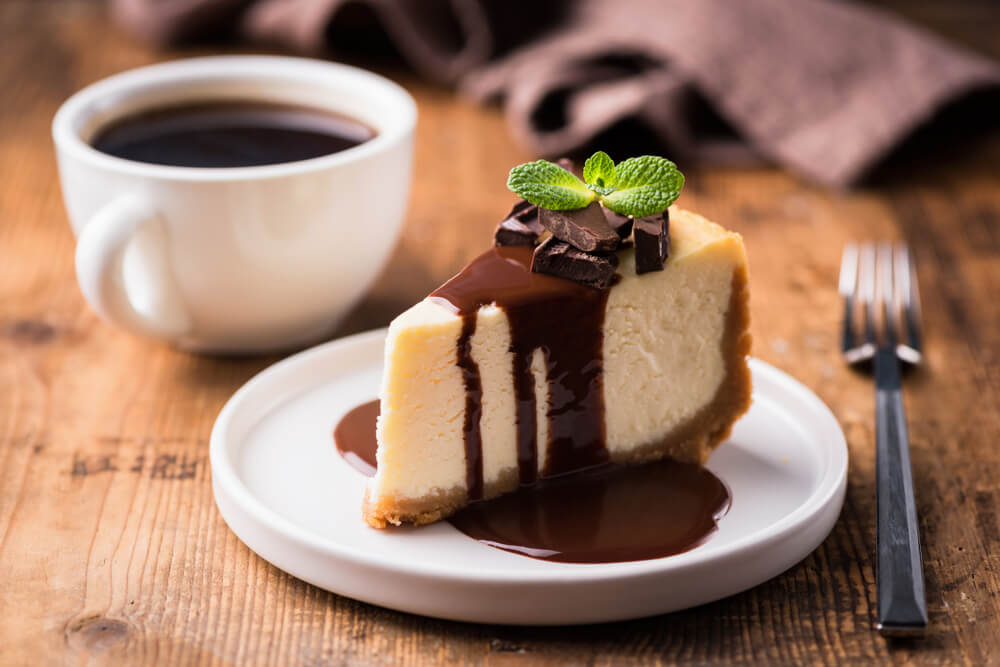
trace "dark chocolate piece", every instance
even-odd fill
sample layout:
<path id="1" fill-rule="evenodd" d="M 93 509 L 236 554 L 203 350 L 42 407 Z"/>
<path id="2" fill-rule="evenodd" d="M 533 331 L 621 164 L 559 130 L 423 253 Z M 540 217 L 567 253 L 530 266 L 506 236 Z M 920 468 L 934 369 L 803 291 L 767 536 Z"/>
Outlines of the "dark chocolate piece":
<path id="1" fill-rule="evenodd" d="M 564 169 L 576 175 L 575 165 L 574 161 L 568 158 L 564 157 L 557 160 L 557 164 Z"/>
<path id="2" fill-rule="evenodd" d="M 539 222 L 538 207 L 521 199 L 512 209 L 508 215 L 497 227 L 494 233 L 495 245 L 501 246 L 534 245 L 543 230 Z"/>
<path id="3" fill-rule="evenodd" d="M 554 211 L 543 208 L 540 209 L 539 221 L 543 227 L 547 229 L 557 238 L 570 244 L 580 250 L 591 252 L 610 252 L 615 250 L 620 242 L 620 238 L 608 221 L 599 203 L 595 201 L 585 208 L 565 211 Z"/>
<path id="4" fill-rule="evenodd" d="M 632 233 L 633 225 L 633 218 L 630 216 L 623 215 L 606 208 L 602 203 L 602 208 L 609 223 L 621 239 L 625 239 Z"/>
<path id="5" fill-rule="evenodd" d="M 604 291 L 612 285 L 619 260 L 615 254 L 603 255 L 586 253 L 555 237 L 551 237 L 535 249 L 531 267 L 531 271 L 563 278 Z"/>
<path id="6" fill-rule="evenodd" d="M 669 215 L 667 210 L 657 215 L 636 219 L 634 225 L 636 272 L 638 274 L 662 270 L 669 253 Z"/>
<path id="7" fill-rule="evenodd" d="M 509 219 L 500 223 L 495 230 L 494 237 L 495 245 L 501 246 L 534 245 L 539 235 L 522 223 L 513 219 Z"/>

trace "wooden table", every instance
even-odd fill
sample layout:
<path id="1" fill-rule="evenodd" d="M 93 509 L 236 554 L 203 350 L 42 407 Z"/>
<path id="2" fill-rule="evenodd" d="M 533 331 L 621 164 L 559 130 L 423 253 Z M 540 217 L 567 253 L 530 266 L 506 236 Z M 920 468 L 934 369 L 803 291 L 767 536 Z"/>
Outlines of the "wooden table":
<path id="1" fill-rule="evenodd" d="M 74 281 L 73 241 L 61 203 L 48 127 L 58 103 L 82 86 L 116 71 L 196 51 L 156 53 L 127 39 L 111 27 L 100 4 L 86 0 L 0 1 L 0 586 L 0 664 L 358 663 L 512 662 L 585 663 L 685 661 L 721 663 L 918 662 L 979 664 L 1000 659 L 1000 491 L 1000 137 L 993 135 L 971 150 L 937 154 L 932 161 L 893 171 L 877 185 L 847 193 L 824 191 L 776 169 L 690 168 L 682 203 L 744 234 L 753 268 L 754 355 L 796 375 L 829 403 L 846 430 L 852 457 L 846 506 L 831 536 L 815 553 L 783 575 L 745 593 L 691 611 L 586 629 L 493 627 L 438 621 L 377 608 L 321 591 L 283 573 L 252 554 L 226 527 L 213 503 L 207 459 L 208 433 L 221 406 L 238 386 L 277 358 L 221 359 L 198 357 L 124 334 L 102 323 L 85 304 Z M 905 384 L 932 624 L 925 640 L 890 644 L 871 631 L 875 601 L 873 395 L 869 379 L 846 370 L 837 352 L 838 299 L 835 286 L 840 247 L 848 239 L 904 237 L 913 243 L 922 287 L 927 328 L 927 367 Z M 491 229 L 510 199 L 503 186 L 507 168 L 532 156 L 509 141 L 500 112 L 462 102 L 449 91 L 400 75 L 420 104 L 416 181 L 405 232 L 387 271 L 340 334 L 380 326 L 447 277 L 487 243 Z M 950 14 L 922 2 L 913 13 L 996 54 L 1000 22 L 983 4 Z"/>

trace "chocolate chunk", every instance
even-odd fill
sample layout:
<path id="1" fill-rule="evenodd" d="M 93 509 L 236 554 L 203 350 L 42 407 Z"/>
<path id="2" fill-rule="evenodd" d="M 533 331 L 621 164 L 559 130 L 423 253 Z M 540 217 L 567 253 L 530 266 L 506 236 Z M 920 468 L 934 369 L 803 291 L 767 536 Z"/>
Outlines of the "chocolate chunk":
<path id="1" fill-rule="evenodd" d="M 634 225 L 636 272 L 638 274 L 662 270 L 669 253 L 669 215 L 667 210 L 662 213 L 652 216 L 636 219 Z"/>
<path id="2" fill-rule="evenodd" d="M 495 230 L 494 237 L 496 246 L 501 246 L 534 245 L 537 240 L 538 234 L 534 232 L 526 225 L 514 219 L 509 219 L 500 223 Z"/>
<path id="3" fill-rule="evenodd" d="M 606 218 L 599 203 L 595 201 L 585 208 L 565 211 L 552 211 L 544 208 L 540 209 L 539 221 L 543 227 L 547 229 L 557 238 L 571 244 L 578 249 L 589 252 L 607 252 L 614 251 L 620 243 L 620 238 Z"/>
<path id="4" fill-rule="evenodd" d="M 531 268 L 533 272 L 551 275 L 570 280 L 599 289 L 607 289 L 613 284 L 619 259 L 613 254 L 604 255 L 584 252 L 554 237 L 550 237 L 536 248 L 533 256 Z"/>
<path id="5" fill-rule="evenodd" d="M 515 203 L 507 217 L 509 218 L 514 217 L 519 219 L 527 217 L 537 216 L 537 206 L 523 199 Z"/>
<path id="6" fill-rule="evenodd" d="M 626 216 L 607 209 L 602 203 L 602 208 L 609 223 L 621 239 L 626 239 L 632 233 L 633 225 L 633 220 L 630 216 Z"/>
<path id="7" fill-rule="evenodd" d="M 543 230 L 538 219 L 538 207 L 521 199 L 512 209 L 506 218 L 496 227 L 494 235 L 495 245 L 500 246 L 534 245 Z"/>

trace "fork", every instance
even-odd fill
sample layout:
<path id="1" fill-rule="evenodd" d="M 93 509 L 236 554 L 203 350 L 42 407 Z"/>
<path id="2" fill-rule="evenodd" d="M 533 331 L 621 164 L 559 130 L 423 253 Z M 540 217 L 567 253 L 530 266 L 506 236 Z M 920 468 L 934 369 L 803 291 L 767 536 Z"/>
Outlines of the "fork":
<path id="1" fill-rule="evenodd" d="M 884 636 L 923 636 L 927 625 L 926 600 L 906 421 L 901 390 L 901 363 L 913 367 L 922 361 L 922 340 L 918 289 L 910 253 L 906 244 L 848 243 L 843 250 L 839 286 L 844 305 L 842 352 L 848 364 L 854 366 L 873 361 L 876 391 L 877 561 L 878 606 L 877 631 Z M 857 326 L 859 306 L 861 327 Z"/>

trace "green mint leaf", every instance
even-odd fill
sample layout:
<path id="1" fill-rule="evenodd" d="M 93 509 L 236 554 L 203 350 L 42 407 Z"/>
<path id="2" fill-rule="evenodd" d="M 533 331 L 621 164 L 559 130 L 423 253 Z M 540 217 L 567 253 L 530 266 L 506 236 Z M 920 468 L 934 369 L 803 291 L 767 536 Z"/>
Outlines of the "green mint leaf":
<path id="1" fill-rule="evenodd" d="M 522 198 L 538 206 L 551 210 L 566 210 L 584 208 L 593 201 L 595 194 L 572 173 L 553 163 L 542 160 L 516 166 L 510 171 L 507 187 Z"/>
<path id="2" fill-rule="evenodd" d="M 599 195 L 607 195 L 614 191 L 616 187 L 617 180 L 614 162 L 604 151 L 598 151 L 588 158 L 584 166 L 583 175 L 588 187 Z"/>
<path id="3" fill-rule="evenodd" d="M 684 178 L 674 163 L 661 157 L 653 156 L 643 156 L 626 160 L 616 166 L 617 187 L 615 191 L 601 197 L 605 206 L 616 213 L 641 217 L 657 214 L 669 207 L 678 197 L 684 184 Z"/>

